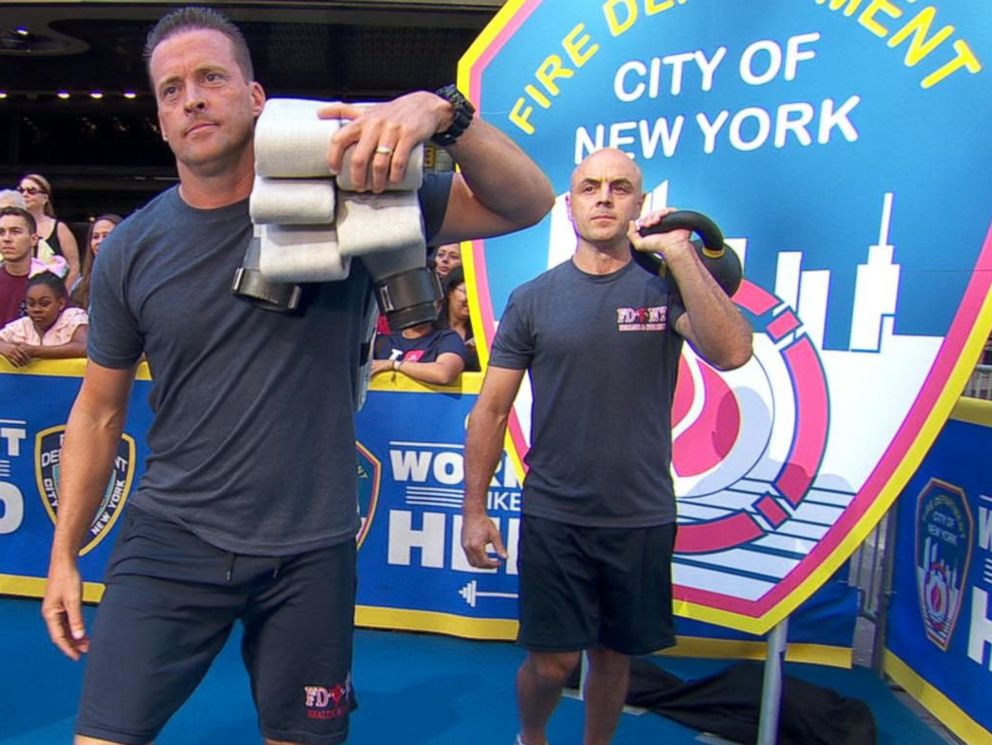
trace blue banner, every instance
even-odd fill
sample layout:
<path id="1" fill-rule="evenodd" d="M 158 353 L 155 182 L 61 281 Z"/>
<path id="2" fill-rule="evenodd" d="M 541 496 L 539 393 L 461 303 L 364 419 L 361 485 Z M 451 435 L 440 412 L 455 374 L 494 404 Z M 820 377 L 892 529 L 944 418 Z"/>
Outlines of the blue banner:
<path id="1" fill-rule="evenodd" d="M 978 454 L 992 452 L 992 402 L 963 399 L 945 426 L 921 466 L 898 500 L 893 589 L 886 632 L 886 671 L 925 705 L 967 743 L 992 740 L 992 715 L 987 694 L 992 681 L 992 473 L 992 462 Z"/>
<path id="2" fill-rule="evenodd" d="M 359 573 L 357 623 L 366 626 L 436 632 L 475 638 L 515 639 L 517 626 L 517 545 L 521 507 L 521 485 L 508 454 L 490 484 L 486 505 L 502 533 L 510 557 L 498 570 L 480 570 L 467 565 L 460 544 L 466 418 L 475 401 L 481 375 L 466 373 L 455 387 L 433 389 L 418 385 L 400 374 L 378 375 L 357 420 L 358 434 L 356 449 L 362 526 L 359 535 Z M 58 506 L 58 473 L 62 431 L 80 383 L 83 361 L 37 363 L 27 372 L 0 373 L 0 593 L 41 597 Z M 152 418 L 148 405 L 151 383 L 143 367 L 133 389 L 125 432 L 105 494 L 80 560 L 86 599 L 96 602 L 102 594 L 101 575 L 114 541 L 114 525 L 140 480 L 147 451 L 143 436 Z M 850 666 L 857 593 L 840 573 L 796 612 L 790 625 L 789 659 Z M 759 637 L 690 618 L 678 618 L 679 654 L 727 657 L 762 657 L 766 647 Z"/>
<path id="3" fill-rule="evenodd" d="M 62 436 L 69 411 L 80 386 L 81 361 L 36 364 L 54 375 L 0 374 L 0 568 L 0 592 L 19 594 L 39 594 L 40 580 L 47 573 L 48 557 L 59 503 L 58 482 Z M 147 453 L 143 436 L 152 418 L 146 402 L 151 385 L 146 377 L 136 382 L 125 430 L 103 500 L 90 528 L 81 551 L 80 570 L 85 583 L 100 582 L 113 541 L 112 531 L 142 470 L 141 466 Z M 88 587 L 87 597 L 94 597 L 94 588 Z"/>

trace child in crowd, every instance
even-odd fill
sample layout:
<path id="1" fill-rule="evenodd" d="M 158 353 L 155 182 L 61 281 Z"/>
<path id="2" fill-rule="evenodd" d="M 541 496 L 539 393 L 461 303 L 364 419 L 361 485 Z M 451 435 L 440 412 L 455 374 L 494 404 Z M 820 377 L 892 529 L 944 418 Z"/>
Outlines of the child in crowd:
<path id="1" fill-rule="evenodd" d="M 27 281 L 26 304 L 27 316 L 10 322 L 0 330 L 0 352 L 14 367 L 21 367 L 36 359 L 56 359 L 78 357 L 85 357 L 88 328 L 88 316 L 84 309 L 68 307 L 68 294 L 63 279 L 50 272 L 43 272 L 33 276 Z"/>
<path id="2" fill-rule="evenodd" d="M 452 384 L 464 370 L 467 356 L 466 348 L 457 332 L 449 329 L 441 329 L 433 322 L 426 322 L 386 336 L 377 336 L 375 344 L 371 372 L 372 376 L 389 371 L 400 372 L 419 382 L 440 385 Z"/>

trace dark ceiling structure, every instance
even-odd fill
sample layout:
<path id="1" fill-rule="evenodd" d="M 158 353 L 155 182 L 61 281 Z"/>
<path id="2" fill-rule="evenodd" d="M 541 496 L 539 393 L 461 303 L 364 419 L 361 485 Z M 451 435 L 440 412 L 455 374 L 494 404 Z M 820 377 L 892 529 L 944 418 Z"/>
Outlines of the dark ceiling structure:
<path id="1" fill-rule="evenodd" d="M 148 88 L 141 52 L 148 29 L 168 10 L 189 3 L 219 8 L 241 27 L 252 50 L 255 74 L 269 95 L 355 101 L 383 100 L 411 90 L 434 89 L 455 80 L 458 60 L 502 4 L 502 0 L 325 0 L 318 2 L 221 2 L 186 3 L 141 2 L 0 2 L 0 188 L 13 188 L 24 173 L 39 172 L 52 181 L 59 217 L 79 224 L 101 212 L 129 213 L 176 180 L 172 155 L 159 136 L 154 101 Z"/>

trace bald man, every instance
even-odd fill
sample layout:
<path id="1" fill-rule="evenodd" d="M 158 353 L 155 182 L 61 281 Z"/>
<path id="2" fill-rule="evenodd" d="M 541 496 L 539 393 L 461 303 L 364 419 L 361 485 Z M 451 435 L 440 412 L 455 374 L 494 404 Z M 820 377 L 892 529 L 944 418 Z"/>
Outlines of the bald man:
<path id="1" fill-rule="evenodd" d="M 566 204 L 576 237 L 574 256 L 512 292 L 498 329 L 484 383 L 468 424 L 462 545 L 471 565 L 491 569 L 507 558 L 501 537 L 485 509 L 487 488 L 501 455 L 508 417 L 521 380 L 529 370 L 533 389 L 532 432 L 524 486 L 520 542 L 520 643 L 528 652 L 516 678 L 520 727 L 516 745 L 545 745 L 547 724 L 560 699 L 563 686 L 585 650 L 590 661 L 585 690 L 584 745 L 604 745 L 612 739 L 627 692 L 631 657 L 675 644 L 671 597 L 671 561 L 675 536 L 676 504 L 671 475 L 671 412 L 679 356 L 685 339 L 705 359 L 720 369 L 738 368 L 750 359 L 752 332 L 744 318 L 700 263 L 686 230 L 641 237 L 637 229 L 655 225 L 673 209 L 663 209 L 639 218 L 645 200 L 640 169 L 622 151 L 605 149 L 588 156 L 574 171 Z M 676 286 L 639 268 L 631 259 L 629 246 L 663 255 Z"/>

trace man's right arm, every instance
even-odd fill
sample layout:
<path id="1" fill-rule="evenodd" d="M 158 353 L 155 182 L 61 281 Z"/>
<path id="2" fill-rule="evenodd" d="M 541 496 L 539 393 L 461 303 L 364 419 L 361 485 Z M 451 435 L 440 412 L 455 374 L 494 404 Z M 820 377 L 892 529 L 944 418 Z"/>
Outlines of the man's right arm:
<path id="1" fill-rule="evenodd" d="M 479 397 L 469 417 L 465 453 L 465 471 L 463 509 L 462 546 L 469 564 L 481 568 L 495 568 L 500 562 L 488 555 L 487 546 L 492 545 L 498 556 L 505 560 L 507 553 L 498 530 L 486 511 L 486 500 L 491 480 L 503 453 L 505 435 L 509 414 L 525 371 L 490 366 L 487 371 Z"/>
<path id="2" fill-rule="evenodd" d="M 124 426 L 135 368 L 117 369 L 104 367 L 89 360 L 82 385 L 69 417 L 63 442 L 59 489 L 60 501 L 42 613 L 53 643 L 74 661 L 89 648 L 81 612 L 81 582 L 78 570 L 78 552 L 84 536 L 103 495 Z"/>

